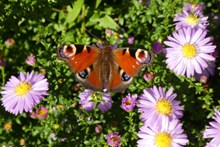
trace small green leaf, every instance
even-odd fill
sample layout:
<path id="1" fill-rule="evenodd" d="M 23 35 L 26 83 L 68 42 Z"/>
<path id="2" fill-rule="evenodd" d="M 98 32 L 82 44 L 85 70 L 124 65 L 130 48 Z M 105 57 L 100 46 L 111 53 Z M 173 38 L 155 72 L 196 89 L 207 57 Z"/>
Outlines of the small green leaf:
<path id="1" fill-rule="evenodd" d="M 95 8 L 99 8 L 98 7 L 100 4 L 102 0 L 96 0 Z"/>
<path id="2" fill-rule="evenodd" d="M 111 16 L 106 15 L 105 16 L 99 19 L 99 22 L 102 27 L 107 28 L 114 30 L 117 30 L 119 27 L 117 23 L 110 17 Z"/>
<path id="3" fill-rule="evenodd" d="M 68 14 L 66 18 L 66 22 L 68 23 L 72 22 L 76 19 L 80 12 L 83 6 L 84 2 L 84 0 L 77 0 L 74 4 L 72 9 L 69 5 L 67 8 Z"/>

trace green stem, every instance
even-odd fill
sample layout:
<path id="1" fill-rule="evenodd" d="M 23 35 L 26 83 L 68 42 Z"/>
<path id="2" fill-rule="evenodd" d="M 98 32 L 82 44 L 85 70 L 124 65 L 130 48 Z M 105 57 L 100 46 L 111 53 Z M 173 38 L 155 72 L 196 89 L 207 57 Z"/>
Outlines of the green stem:
<path id="1" fill-rule="evenodd" d="M 1 67 L 2 79 L 2 87 L 5 83 L 5 74 L 4 67 Z"/>

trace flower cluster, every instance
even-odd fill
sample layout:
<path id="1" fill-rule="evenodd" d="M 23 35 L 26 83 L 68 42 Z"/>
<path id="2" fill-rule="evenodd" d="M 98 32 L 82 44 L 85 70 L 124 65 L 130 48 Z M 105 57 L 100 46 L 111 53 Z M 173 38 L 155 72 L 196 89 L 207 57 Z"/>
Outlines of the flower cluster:
<path id="1" fill-rule="evenodd" d="M 136 105 L 140 108 L 138 110 L 141 114 L 141 120 L 142 120 L 144 124 L 140 129 L 138 136 L 140 138 L 138 141 L 138 145 L 139 147 L 146 146 L 151 146 L 160 147 L 164 146 L 168 147 L 173 146 L 181 146 L 185 145 L 188 141 L 186 134 L 183 133 L 182 125 L 179 121 L 179 117 L 180 119 L 184 113 L 182 113 L 183 109 L 180 105 L 179 107 L 180 102 L 175 100 L 173 99 L 175 99 L 177 95 L 173 92 L 173 88 L 171 88 L 167 91 L 162 87 L 158 87 L 154 86 L 153 88 L 150 88 L 143 91 L 143 93 L 138 101 L 138 105 Z"/>
<path id="2" fill-rule="evenodd" d="M 176 27 L 176 32 L 173 33 L 172 36 L 168 36 L 168 41 L 163 42 L 168 47 L 163 50 L 166 55 L 166 62 L 169 68 L 174 71 L 175 75 L 186 75 L 188 78 L 197 74 L 201 74 L 215 61 L 215 57 L 212 55 L 215 51 L 216 46 L 213 43 L 213 37 L 207 37 L 208 17 L 203 16 L 203 12 L 204 6 L 200 4 L 198 5 L 193 5 L 187 2 L 187 5 L 182 9 L 182 13 L 176 15 L 174 20 Z"/>

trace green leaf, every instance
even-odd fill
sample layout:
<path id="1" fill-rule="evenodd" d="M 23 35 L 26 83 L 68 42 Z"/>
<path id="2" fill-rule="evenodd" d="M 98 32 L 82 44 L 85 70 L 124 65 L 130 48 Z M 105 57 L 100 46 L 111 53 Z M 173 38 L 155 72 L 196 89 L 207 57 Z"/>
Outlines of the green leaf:
<path id="1" fill-rule="evenodd" d="M 83 6 L 84 2 L 84 0 L 77 0 L 74 4 L 72 9 L 69 5 L 67 8 L 68 14 L 66 18 L 66 22 L 68 23 L 72 22 L 76 19 L 80 12 Z"/>
<path id="2" fill-rule="evenodd" d="M 96 0 L 95 8 L 99 8 L 98 7 L 100 4 L 102 0 Z"/>
<path id="3" fill-rule="evenodd" d="M 99 19 L 99 22 L 102 27 L 114 30 L 116 30 L 120 27 L 118 25 L 110 16 L 106 15 L 105 16 Z"/>

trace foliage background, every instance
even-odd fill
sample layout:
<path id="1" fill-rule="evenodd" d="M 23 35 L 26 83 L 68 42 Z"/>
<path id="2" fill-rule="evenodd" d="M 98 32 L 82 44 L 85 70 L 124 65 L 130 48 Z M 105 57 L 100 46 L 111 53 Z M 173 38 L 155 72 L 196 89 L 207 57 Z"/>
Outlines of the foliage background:
<path id="1" fill-rule="evenodd" d="M 121 146 L 135 146 L 138 139 L 137 133 L 141 125 L 140 119 L 136 108 L 130 113 L 126 112 L 120 108 L 121 103 L 121 99 L 129 93 L 134 94 L 141 94 L 143 89 L 156 85 L 168 88 L 174 87 L 174 92 L 178 94 L 177 98 L 185 109 L 182 121 L 185 132 L 188 136 L 190 143 L 186 146 L 204 146 L 205 141 L 202 137 L 202 133 L 212 116 L 214 107 L 219 108 L 219 99 L 220 95 L 219 90 L 220 83 L 219 70 L 219 60 L 217 60 L 217 70 L 214 76 L 209 80 L 208 84 L 204 84 L 197 82 L 193 78 L 189 79 L 185 77 L 177 77 L 166 67 L 164 54 L 156 55 L 153 65 L 144 71 L 135 79 L 133 84 L 123 93 L 112 94 L 113 102 L 112 109 L 108 112 L 103 114 L 97 109 L 91 112 L 80 109 L 78 94 L 83 91 L 83 87 L 79 86 L 73 77 L 73 75 L 65 63 L 57 60 L 56 48 L 62 44 L 72 43 L 81 44 L 93 44 L 98 40 L 86 32 L 84 28 L 102 40 L 106 40 L 112 45 L 116 40 L 120 46 L 129 46 L 145 48 L 151 50 L 151 44 L 155 41 L 164 41 L 168 35 L 172 33 L 174 29 L 173 19 L 176 13 L 180 12 L 185 3 L 191 1 L 168 0 L 164 1 L 160 0 L 152 0 L 148 6 L 135 0 L 92 0 L 26 0 L 0 0 L 0 58 L 6 61 L 5 67 L 1 67 L 1 75 L 0 79 L 2 87 L 12 74 L 17 76 L 20 71 L 29 71 L 34 70 L 45 74 L 50 84 L 49 96 L 36 107 L 44 106 L 49 109 L 49 116 L 44 120 L 32 119 L 27 112 L 17 116 L 10 114 L 0 107 L 0 146 L 19 146 L 23 138 L 26 146 L 59 146 L 63 145 L 70 146 L 108 146 L 106 140 L 106 134 L 115 131 L 122 135 Z M 205 13 L 209 18 L 210 23 L 209 28 L 209 36 L 215 37 L 215 44 L 219 45 L 220 35 L 218 32 L 220 31 L 220 4 L 219 0 L 198 0 L 190 2 L 206 4 Z M 29 54 L 34 54 L 37 59 L 37 66 L 32 67 L 26 64 L 25 60 Z M 153 71 L 156 77 L 150 82 L 146 82 L 142 76 L 145 71 Z M 7 38 L 13 38 L 15 42 L 14 46 L 9 47 L 4 43 Z M 104 127 L 101 133 L 97 134 L 94 129 L 97 124 L 101 124 Z M 3 129 L 4 123 L 12 123 L 12 130 L 7 131 Z M 106 36 L 105 29 L 111 29 L 118 33 L 114 35 Z M 131 36 L 135 37 L 135 41 L 133 45 L 128 44 L 127 39 Z M 123 35 L 123 39 L 118 37 L 119 34 Z"/>

